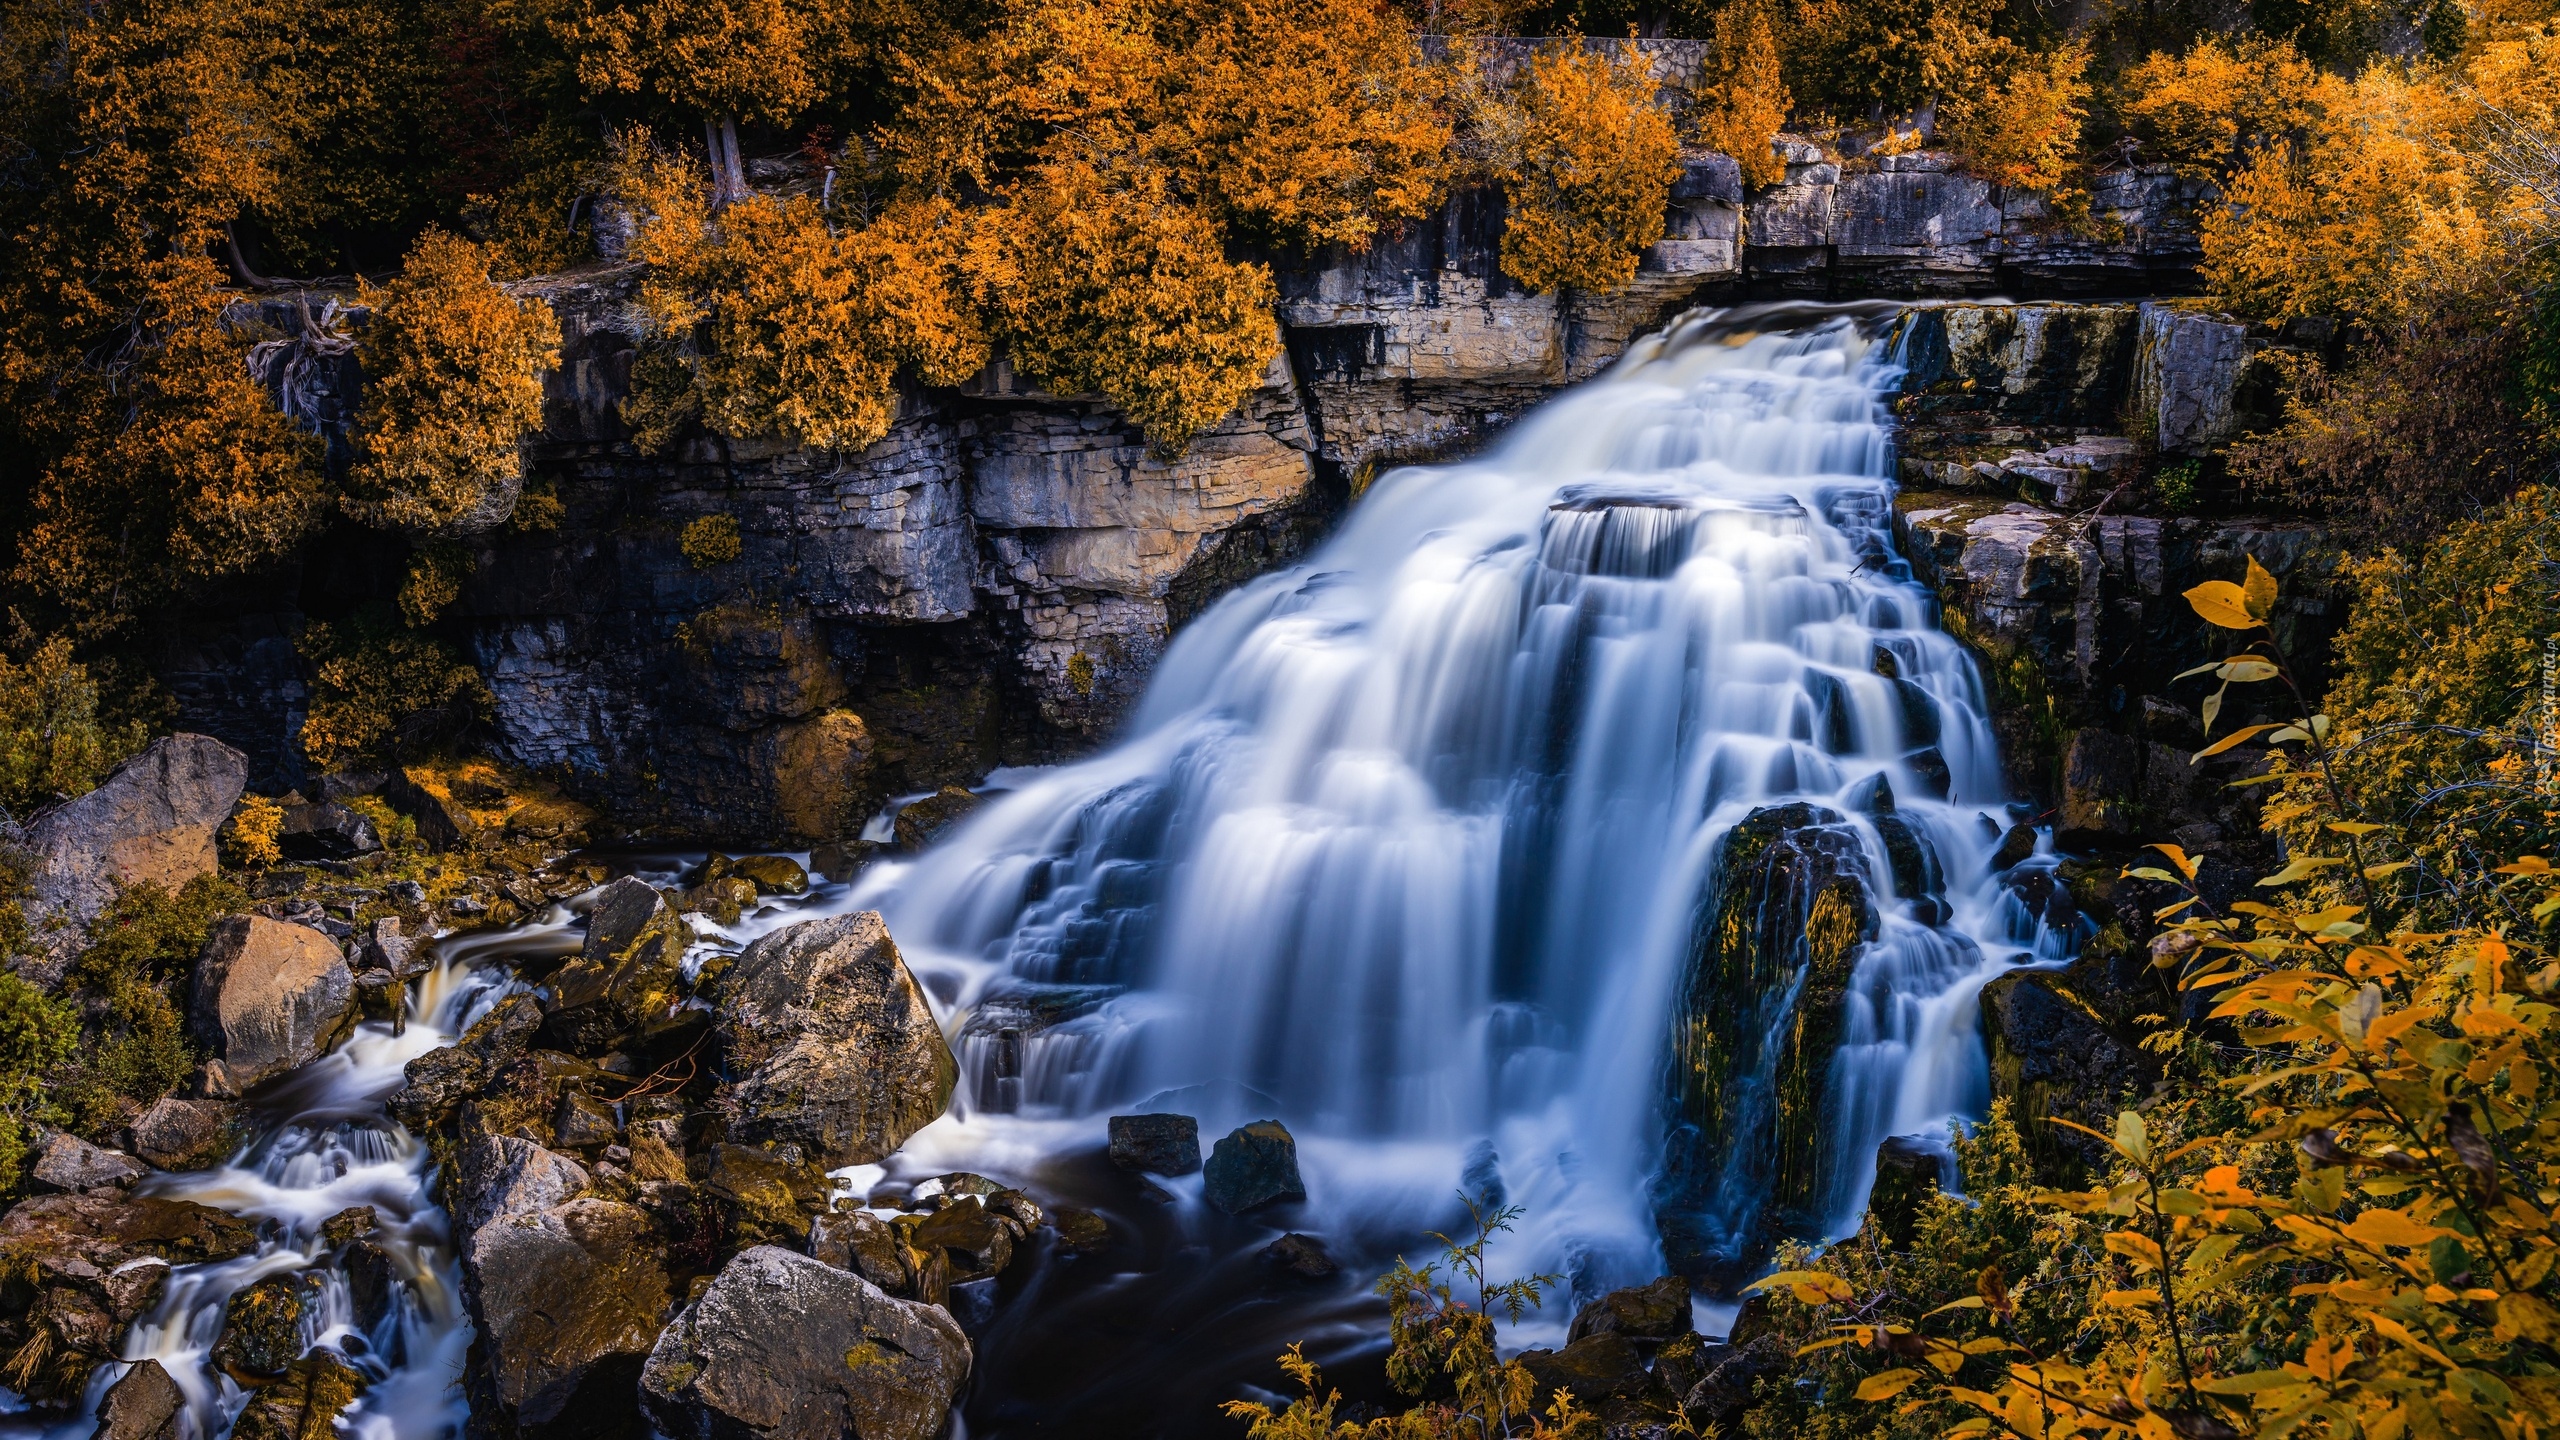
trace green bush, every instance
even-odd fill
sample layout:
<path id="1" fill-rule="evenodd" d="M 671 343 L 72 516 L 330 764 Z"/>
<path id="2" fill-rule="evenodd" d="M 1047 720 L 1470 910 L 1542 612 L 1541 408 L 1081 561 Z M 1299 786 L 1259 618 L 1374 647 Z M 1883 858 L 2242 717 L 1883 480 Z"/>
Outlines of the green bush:
<path id="1" fill-rule="evenodd" d="M 45 1078 L 72 1053 L 79 1039 L 78 1019 L 70 1006 L 51 998 L 16 975 L 0 969 L 0 1195 L 13 1194 L 19 1186 L 31 1123 L 52 1117 Z"/>
<path id="2" fill-rule="evenodd" d="M 22 666 L 0 654 L 0 807 L 22 817 L 36 806 L 86 792 L 119 762 L 141 748 L 145 736 L 140 725 L 103 722 L 99 713 L 99 687 L 86 667 L 73 661 L 70 640 L 56 637 L 38 646 Z"/>
<path id="3" fill-rule="evenodd" d="M 91 943 L 74 961 L 64 980 L 68 991 L 89 1017 L 77 1053 L 60 1059 L 49 1078 L 53 1102 L 73 1129 L 99 1140 L 138 1109 L 172 1092 L 190 1073 L 198 1057 L 184 1033 L 183 1006 L 194 963 L 216 918 L 244 907 L 248 899 L 236 884 L 220 876 L 201 876 L 172 891 L 145 882 L 123 890 L 91 927 Z"/>

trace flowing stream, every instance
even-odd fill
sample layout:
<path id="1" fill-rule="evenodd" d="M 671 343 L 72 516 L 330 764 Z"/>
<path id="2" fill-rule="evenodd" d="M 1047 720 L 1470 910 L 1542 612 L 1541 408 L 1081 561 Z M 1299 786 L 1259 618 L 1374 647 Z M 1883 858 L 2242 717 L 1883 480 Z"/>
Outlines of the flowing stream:
<path id="1" fill-rule="evenodd" d="M 1728 1289 L 1778 1231 L 1840 1235 L 1855 1227 L 1883 1137 L 1942 1133 L 1988 1101 L 1976 992 L 2003 967 L 2070 953 L 2001 886 L 1989 861 L 2011 820 L 1978 675 L 1892 547 L 1888 395 L 1900 376 L 1874 308 L 1766 307 L 1694 315 L 1535 413 L 1480 461 L 1383 477 L 1312 561 L 1239 590 L 1178 637 L 1123 741 L 1082 764 L 1003 776 L 1007 788 L 926 855 L 754 910 L 715 949 L 814 915 L 878 907 L 941 1011 L 963 1071 L 954 1108 L 884 1164 L 843 1173 L 856 1195 L 966 1168 L 1105 1214 L 1115 1239 L 1077 1262 L 1053 1247 L 953 1301 L 978 1341 L 979 1370 L 957 1435 L 1225 1433 L 1212 1408 L 1293 1339 L 1358 1391 L 1375 1377 L 1380 1322 L 1366 1280 L 1465 1219 L 1460 1193 L 1523 1209 L 1491 1254 L 1496 1274 L 1553 1272 L 1571 1293 L 1507 1332 L 1508 1344 L 1559 1343 L 1574 1301 L 1680 1267 Z M 271 1128 L 222 1168 L 149 1180 L 149 1189 L 267 1222 L 252 1256 L 178 1269 L 123 1359 L 158 1358 L 186 1391 L 195 1435 L 219 1436 L 247 1397 L 205 1364 L 230 1294 L 276 1272 L 321 1271 L 302 1337 L 348 1357 L 372 1386 L 338 1424 L 363 1440 L 436 1440 L 459 1428 L 469 1327 L 449 1223 L 430 1198 L 427 1149 L 382 1112 L 406 1061 L 455 1037 L 511 987 L 506 958 L 576 948 L 576 901 L 511 932 L 441 939 L 402 1034 L 378 1024 L 259 1098 Z M 1834 996 L 1838 1036 L 1813 1077 L 1788 1077 L 1779 1058 L 1820 966 L 1799 954 L 1760 993 L 1720 994 L 1707 963 L 1730 836 L 1754 813 L 1800 802 L 1818 853 L 1868 899 Z M 1205 1145 L 1241 1122 L 1277 1117 L 1296 1135 L 1307 1200 L 1236 1220 L 1203 1205 L 1201 1177 L 1138 1181 L 1101 1160 L 1106 1116 L 1141 1109 L 1196 1115 Z M 320 1226 L 353 1205 L 372 1205 L 399 1280 L 389 1308 L 364 1324 Z M 1683 1034 L 1722 1026 L 1717 1130 L 1682 1108 Z M 1284 1229 L 1317 1235 L 1342 1267 L 1331 1280 L 1276 1282 L 1255 1256 Z M 1811 1117 L 1785 1109 L 1790 1083 L 1821 1097 Z M 93 1377 L 86 1414 L 127 1367 Z M 1777 1172 L 1806 1174 L 1788 1211 Z"/>

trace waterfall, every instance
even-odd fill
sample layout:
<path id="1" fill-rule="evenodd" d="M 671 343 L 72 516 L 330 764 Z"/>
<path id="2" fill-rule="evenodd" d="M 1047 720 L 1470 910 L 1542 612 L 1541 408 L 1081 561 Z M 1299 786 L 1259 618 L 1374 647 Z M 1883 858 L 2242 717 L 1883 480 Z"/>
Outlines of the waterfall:
<path id="1" fill-rule="evenodd" d="M 1290 1226 L 1339 1232 L 1440 1220 L 1462 1186 L 1527 1208 L 1502 1262 L 1566 1274 L 1581 1295 L 1681 1268 L 1722 1289 L 1748 1276 L 1773 1234 L 1839 1235 L 1856 1226 L 1880 1140 L 1979 1114 L 1989 1101 L 1975 995 L 1993 973 L 2067 948 L 2010 898 L 1989 863 L 2012 816 L 1978 674 L 1892 546 L 1892 445 L 1883 402 L 1901 373 L 1873 311 L 1768 308 L 1695 314 L 1527 418 L 1483 459 L 1381 477 L 1319 554 L 1234 593 L 1176 638 L 1123 741 L 1095 759 L 1030 777 L 911 864 L 874 866 L 855 898 L 880 909 L 953 1030 L 963 1078 L 954 1112 L 909 1143 L 909 1168 L 1011 1169 L 1098 1142 L 1106 1114 L 1149 1107 L 1197 1114 L 1206 1140 L 1245 1120 L 1278 1117 L 1298 1136 L 1309 1198 Z"/>

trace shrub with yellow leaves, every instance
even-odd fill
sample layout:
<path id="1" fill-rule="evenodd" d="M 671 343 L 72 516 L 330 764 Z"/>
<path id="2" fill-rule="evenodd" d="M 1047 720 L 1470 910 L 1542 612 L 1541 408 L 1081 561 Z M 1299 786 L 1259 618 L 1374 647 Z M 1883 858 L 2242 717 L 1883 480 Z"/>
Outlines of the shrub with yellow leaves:
<path id="1" fill-rule="evenodd" d="M 995 325 L 1018 369 L 1052 392 L 1102 394 L 1139 426 L 1158 453 L 1177 454 L 1199 433 L 1225 418 L 1259 384 L 1278 348 L 1275 288 L 1267 266 L 1225 259 L 1216 226 L 1201 211 L 1177 201 L 1162 171 L 1108 172 L 1079 161 L 1046 165 L 1018 190 L 996 226 L 997 263 L 980 273 Z"/>
<path id="2" fill-rule="evenodd" d="M 559 364 L 560 327 L 549 306 L 539 299 L 515 300 L 490 279 L 487 259 L 477 245 L 455 236 L 432 230 L 413 248 L 403 274 L 381 289 L 363 292 L 375 311 L 358 348 L 366 379 L 342 507 L 363 523 L 396 529 L 483 528 L 503 520 L 523 482 L 522 442 L 542 421 L 541 374 Z"/>
<path id="3" fill-rule="evenodd" d="M 1785 168 L 1772 143 L 1787 121 L 1794 102 L 1783 77 L 1779 53 L 1768 7 L 1759 0 L 1737 0 L 1717 12 L 1708 57 L 1700 81 L 1692 122 L 1697 142 L 1735 158 L 1746 186 L 1772 186 L 1785 178 Z"/>
<path id="4" fill-rule="evenodd" d="M 477 669 L 445 643 L 378 614 L 361 612 L 340 624 L 309 624 L 296 646 L 313 674 L 312 697 L 300 736 L 301 748 L 314 766 L 324 771 L 412 756 L 452 739 L 486 716 L 494 702 Z"/>
<path id="5" fill-rule="evenodd" d="M 2259 887 L 2280 894 L 2334 871 L 2347 875 L 2361 904 L 2217 902 L 2180 846 L 2155 845 L 2164 862 L 2127 871 L 2183 892 L 2151 947 L 2155 964 L 2231 1038 L 2198 1037 L 2221 1071 L 2217 1088 L 2251 1106 L 2244 1126 L 2218 1125 L 2202 1096 L 2121 1112 L 2104 1140 L 2115 1166 L 2094 1188 L 2037 1194 L 2038 1207 L 2099 1226 L 2109 1271 L 2092 1288 L 2069 1346 L 2023 1345 L 2006 1335 L 2019 1298 L 1988 1268 L 1971 1296 L 1868 1296 L 1831 1266 L 1814 1266 L 1765 1281 L 1838 1318 L 1809 1351 L 1875 1355 L 1858 1400 L 1966 1413 L 1945 1434 L 2207 1440 L 2244 1435 L 2541 1437 L 2560 1413 L 2560 1226 L 2560 1090 L 2548 1071 L 2560 1054 L 2560 969 L 2504 924 L 2427 932 L 2376 885 L 2406 865 L 2368 862 L 2360 844 L 2380 827 L 2348 817 L 2325 715 L 2231 731 L 2205 753 L 2249 740 L 2300 746 L 2329 808 L 2321 829 L 2349 853 L 2324 857 L 2303 846 Z M 2292 679 L 2266 632 L 2277 585 L 2253 560 L 2246 581 L 2200 584 L 2186 598 L 2208 623 L 2252 638 L 2239 655 L 2210 667 L 2227 686 Z M 2560 913 L 2560 870 L 2534 856 L 2499 868 L 2508 915 Z"/>
<path id="6" fill-rule="evenodd" d="M 2088 47 L 2075 39 L 2043 52 L 2030 51 L 1985 32 L 1944 30 L 1939 63 L 1943 88 L 1938 111 L 1938 138 L 1963 156 L 1968 169 L 1997 185 L 2046 194 L 2064 186 L 2076 166 L 2087 92 Z"/>
<path id="7" fill-rule="evenodd" d="M 2181 56 L 2155 53 L 2126 72 L 2119 113 L 2144 162 L 2174 164 L 2188 178 L 2217 183 L 2265 149 L 2280 144 L 2311 120 L 2321 75 L 2287 43 L 2249 36 L 2230 42 L 2208 35 Z"/>
<path id="8" fill-rule="evenodd" d="M 140 725 L 101 720 L 99 687 L 87 668 L 73 659 L 73 646 L 67 637 L 56 636 L 34 646 L 22 665 L 0 653 L 0 809 L 23 821 L 37 807 L 88 792 L 121 760 L 140 749 L 145 737 Z"/>
<path id="9" fill-rule="evenodd" d="M 1509 207 L 1499 255 L 1504 272 L 1531 290 L 1618 290 L 1633 280 L 1641 253 L 1663 237 L 1669 188 L 1681 175 L 1676 134 L 1654 100 L 1656 85 L 1648 60 L 1637 52 L 1594 53 L 1572 40 L 1540 49 L 1510 91 L 1478 109 L 1478 127 Z"/>

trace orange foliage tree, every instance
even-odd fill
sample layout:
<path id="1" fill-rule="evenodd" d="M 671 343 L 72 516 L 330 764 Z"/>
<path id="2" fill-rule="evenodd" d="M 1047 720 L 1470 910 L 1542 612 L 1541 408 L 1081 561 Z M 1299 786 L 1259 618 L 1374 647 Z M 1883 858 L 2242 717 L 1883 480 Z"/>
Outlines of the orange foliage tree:
<path id="1" fill-rule="evenodd" d="M 1575 42 L 1540 49 L 1508 93 L 1478 111 L 1492 171 L 1504 189 L 1510 212 L 1500 247 L 1503 271 L 1535 292 L 1563 288 L 1611 291 L 1632 281 L 1641 252 L 1663 236 L 1669 189 L 1682 173 L 1672 124 L 1653 102 L 1657 84 L 1641 54 L 1594 53 Z"/>
<path id="2" fill-rule="evenodd" d="M 1786 123 L 1794 102 L 1783 77 L 1779 50 L 1768 9 L 1756 0 L 1738 0 L 1718 12 L 1694 121 L 1698 141 L 1737 159 L 1744 182 L 1754 187 L 1776 184 L 1785 177 L 1785 167 L 1771 143 Z"/>

